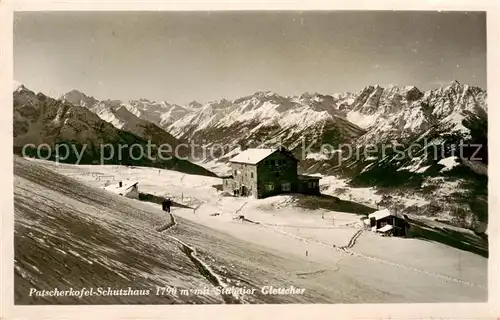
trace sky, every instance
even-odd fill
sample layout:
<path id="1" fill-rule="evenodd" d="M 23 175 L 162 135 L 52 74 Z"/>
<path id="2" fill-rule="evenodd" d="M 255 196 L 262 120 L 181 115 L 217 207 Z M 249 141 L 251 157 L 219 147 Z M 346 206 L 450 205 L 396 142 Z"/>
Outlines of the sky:
<path id="1" fill-rule="evenodd" d="M 239 12 L 76 12 L 16 12 L 14 19 L 14 78 L 30 89 L 56 98 L 68 91 L 76 89 L 99 99 L 129 100 L 142 98 L 180 104 L 185 104 L 193 100 L 205 102 L 224 98 L 232 100 L 259 91 L 273 91 L 283 95 L 299 95 L 305 92 L 316 92 L 330 94 L 349 91 L 356 92 L 369 85 L 414 85 L 423 90 L 438 87 L 454 80 L 486 88 L 486 14 L 482 12 L 325 11 Z"/>

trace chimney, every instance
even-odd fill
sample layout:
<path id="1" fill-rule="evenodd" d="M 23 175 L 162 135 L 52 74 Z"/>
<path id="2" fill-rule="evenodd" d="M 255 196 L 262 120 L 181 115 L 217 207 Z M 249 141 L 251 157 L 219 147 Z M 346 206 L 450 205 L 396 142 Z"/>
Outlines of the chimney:
<path id="1" fill-rule="evenodd" d="M 119 182 L 119 187 L 122 187 L 122 181 Z"/>

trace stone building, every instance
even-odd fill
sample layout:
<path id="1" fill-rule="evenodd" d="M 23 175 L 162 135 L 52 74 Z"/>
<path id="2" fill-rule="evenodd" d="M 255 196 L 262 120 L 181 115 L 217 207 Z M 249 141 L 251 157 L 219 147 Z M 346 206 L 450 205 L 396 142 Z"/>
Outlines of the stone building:
<path id="1" fill-rule="evenodd" d="M 252 196 L 256 198 L 263 198 L 279 194 L 290 193 L 319 194 L 319 177 L 306 176 L 297 174 L 298 161 L 293 154 L 284 148 L 276 148 L 274 149 L 248 149 L 229 160 L 232 170 L 231 175 L 223 177 L 223 191 L 238 196 Z"/>

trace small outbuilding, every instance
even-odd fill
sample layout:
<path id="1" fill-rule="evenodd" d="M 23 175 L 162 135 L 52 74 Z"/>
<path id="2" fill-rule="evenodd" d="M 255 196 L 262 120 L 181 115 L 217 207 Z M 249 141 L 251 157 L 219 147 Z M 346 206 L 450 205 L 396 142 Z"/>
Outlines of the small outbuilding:
<path id="1" fill-rule="evenodd" d="M 392 212 L 388 209 L 383 209 L 372 213 L 367 216 L 369 217 L 363 221 L 367 226 L 369 221 L 369 226 L 371 230 L 384 235 L 406 236 L 408 232 L 409 226 L 408 222 L 402 217 Z"/>
<path id="2" fill-rule="evenodd" d="M 125 184 L 122 180 L 117 183 L 108 185 L 103 188 L 104 190 L 112 192 L 128 198 L 139 199 L 138 181 L 126 181 Z"/>

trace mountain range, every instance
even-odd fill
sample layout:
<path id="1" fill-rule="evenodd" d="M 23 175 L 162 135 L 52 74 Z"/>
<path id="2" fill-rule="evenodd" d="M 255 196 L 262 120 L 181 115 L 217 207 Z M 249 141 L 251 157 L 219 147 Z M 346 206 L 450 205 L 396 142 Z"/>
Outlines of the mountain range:
<path id="1" fill-rule="evenodd" d="M 67 101 L 53 99 L 41 93 L 36 94 L 22 85 L 17 85 L 13 93 L 13 124 L 14 152 L 20 154 L 24 151 L 27 155 L 70 163 L 89 164 L 116 164 L 150 166 L 175 170 L 188 173 L 214 176 L 212 172 L 164 150 L 160 157 L 156 149 L 150 148 L 150 158 L 147 153 L 149 140 L 156 141 L 169 141 L 175 144 L 177 140 L 155 125 L 134 116 L 130 117 L 128 111 L 119 107 L 115 110 L 104 103 L 97 103 L 95 108 L 87 108 L 73 105 Z M 60 157 L 54 152 L 58 146 L 61 151 Z M 105 117 L 114 118 L 111 122 L 104 121 Z M 89 99 L 85 103 L 93 104 L 95 100 Z M 117 118 L 124 122 L 116 122 Z"/>
<path id="2" fill-rule="evenodd" d="M 76 106 L 81 106 L 91 111 L 97 115 L 103 120 L 111 124 L 118 129 L 132 133 L 146 140 L 150 140 L 154 144 L 158 145 L 163 144 L 168 144 L 175 147 L 181 142 L 161 128 L 154 122 L 149 121 L 147 115 L 145 120 L 139 116 L 146 115 L 146 113 L 141 113 L 138 108 L 132 107 L 129 103 L 126 107 L 120 100 L 106 100 L 100 101 L 92 97 L 86 95 L 76 90 L 72 90 L 58 99 Z M 151 114 L 157 114 L 160 118 L 162 107 L 150 103 L 147 107 Z M 181 157 L 187 155 L 187 151 L 179 148 Z M 137 105 L 144 108 L 144 105 L 140 100 Z"/>
<path id="3" fill-rule="evenodd" d="M 156 131 L 166 131 L 174 137 L 160 137 L 167 143 L 179 141 L 193 141 L 198 145 L 209 146 L 215 144 L 259 146 L 278 142 L 292 149 L 296 149 L 302 142 L 306 142 L 311 153 L 317 153 L 325 143 L 335 146 L 346 144 L 362 145 L 384 143 L 402 143 L 431 130 L 454 133 L 470 140 L 470 129 L 463 124 L 470 117 L 487 119 L 486 90 L 454 81 L 443 87 L 426 91 L 422 91 L 413 86 L 368 86 L 356 93 L 343 93 L 327 95 L 316 93 L 305 93 L 299 96 L 282 96 L 270 91 L 260 92 L 231 101 L 223 99 L 202 104 L 195 101 L 183 106 L 144 99 L 128 101 L 110 100 L 101 101 L 77 91 L 72 91 L 64 95 L 59 99 L 87 108 L 117 127 L 143 136 L 143 128 L 145 123 L 157 125 Z M 303 154 L 303 158 L 314 159 L 315 154 Z"/>
<path id="4" fill-rule="evenodd" d="M 155 124 L 179 139 L 213 142 L 235 142 L 235 132 L 244 134 L 238 138 L 250 143 L 262 135 L 269 140 L 281 138 L 282 143 L 294 145 L 298 136 L 305 135 L 318 138 L 332 130 L 339 133 L 340 142 L 375 143 L 402 140 L 437 126 L 450 131 L 462 133 L 467 136 L 469 129 L 463 126 L 464 114 L 471 113 L 487 118 L 486 90 L 454 81 L 445 86 L 427 91 L 421 91 L 413 86 L 368 86 L 356 93 L 344 93 L 328 95 L 316 93 L 305 93 L 299 96 L 281 96 L 273 92 L 259 92 L 231 101 L 224 99 L 201 104 L 195 101 L 183 106 L 144 99 L 127 101 L 113 100 L 100 101 L 75 90 L 63 95 L 60 99 L 89 109 L 118 128 L 135 127 L 139 119 Z"/>

